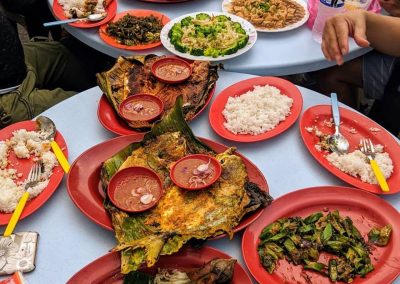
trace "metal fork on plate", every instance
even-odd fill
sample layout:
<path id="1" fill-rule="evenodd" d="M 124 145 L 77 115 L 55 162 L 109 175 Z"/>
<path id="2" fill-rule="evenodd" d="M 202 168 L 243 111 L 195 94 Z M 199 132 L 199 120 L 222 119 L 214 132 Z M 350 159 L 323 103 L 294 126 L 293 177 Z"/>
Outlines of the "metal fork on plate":
<path id="1" fill-rule="evenodd" d="M 25 188 L 25 192 L 24 193 L 20 199 L 12 215 L 4 233 L 4 236 L 7 237 L 11 235 L 14 230 L 22 212 L 28 199 L 30 194 L 28 190 L 29 189 L 37 185 L 40 181 L 43 170 L 43 163 L 40 159 L 39 161 L 35 162 L 30 171 L 26 180 Z"/>
<path id="2" fill-rule="evenodd" d="M 375 148 L 371 140 L 369 139 L 361 139 L 360 144 L 362 145 L 361 150 L 367 157 L 369 159 L 370 163 L 370 164 L 375 175 L 381 188 L 383 192 L 389 192 L 389 187 L 384 176 L 377 163 L 375 159 Z"/>

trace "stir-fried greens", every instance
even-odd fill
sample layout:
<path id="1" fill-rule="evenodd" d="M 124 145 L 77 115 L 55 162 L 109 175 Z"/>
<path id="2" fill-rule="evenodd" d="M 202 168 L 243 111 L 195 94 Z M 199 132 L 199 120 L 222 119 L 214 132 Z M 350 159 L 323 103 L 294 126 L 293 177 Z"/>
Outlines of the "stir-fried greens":
<path id="1" fill-rule="evenodd" d="M 381 228 L 372 228 L 368 234 L 368 236 L 369 242 L 377 246 L 386 246 L 388 243 L 389 242 L 392 230 L 392 228 L 390 224 L 387 225 Z"/>
<path id="2" fill-rule="evenodd" d="M 245 47 L 249 40 L 249 36 L 243 28 L 240 23 L 232 21 L 229 17 L 223 15 L 213 16 L 204 13 L 200 13 L 193 17 L 189 16 L 174 24 L 169 33 L 170 41 L 178 51 L 197 56 L 203 56 L 217 57 L 232 54 Z"/>
<path id="3" fill-rule="evenodd" d="M 106 28 L 107 34 L 117 39 L 118 43 L 129 46 L 145 44 L 156 42 L 160 40 L 160 33 L 163 25 L 160 19 L 152 15 L 144 17 L 140 17 L 127 14 L 120 19 L 114 22 L 110 22 Z"/>
<path id="4" fill-rule="evenodd" d="M 368 273 L 374 269 L 369 256 L 370 252 L 367 244 L 362 236 L 349 217 L 342 217 L 337 210 L 336 210 L 325 215 L 320 212 L 315 213 L 305 218 L 296 217 L 280 219 L 264 228 L 259 237 L 260 241 L 258 247 L 259 260 L 270 274 L 275 270 L 278 260 L 286 258 L 288 261 L 298 265 L 303 265 L 305 269 L 313 270 L 321 273 L 329 277 L 331 281 L 342 281 L 348 283 L 352 282 L 356 275 L 363 277 Z M 331 258 L 327 265 L 318 261 L 321 251 L 327 252 L 337 256 L 337 258 Z M 378 241 L 381 235 L 378 229 L 379 237 L 373 237 Z M 383 233 L 384 237 L 388 234 Z"/>

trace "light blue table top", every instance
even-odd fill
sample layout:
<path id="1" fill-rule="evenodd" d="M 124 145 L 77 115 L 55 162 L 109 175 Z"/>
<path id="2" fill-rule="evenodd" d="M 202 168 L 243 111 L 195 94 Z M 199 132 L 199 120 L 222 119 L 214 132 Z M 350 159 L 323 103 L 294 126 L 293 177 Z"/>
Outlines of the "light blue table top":
<path id="1" fill-rule="evenodd" d="M 26 276 L 30 284 L 52 283 L 51 284 L 65 283 L 72 275 L 97 258 L 107 253 L 116 243 L 113 233 L 93 223 L 79 211 L 68 196 L 66 188 L 66 177 L 54 194 L 42 208 L 18 224 L 16 231 L 36 231 L 40 233 L 40 237 L 37 258 L 37 268 Z M 309 187 L 327 185 L 345 185 L 344 183 L 320 166 L 308 152 L 301 139 L 297 123 L 284 133 L 270 140 L 252 144 L 239 144 L 224 140 L 215 134 L 209 126 L 208 117 L 208 109 L 190 124 L 196 135 L 208 138 L 229 145 L 234 145 L 262 171 L 267 180 L 271 195 L 275 198 L 298 189 Z M 97 106 L 102 93 L 99 88 L 95 87 L 62 102 L 43 113 L 54 121 L 67 142 L 69 153 L 69 161 L 73 161 L 82 153 L 89 148 L 115 136 L 103 128 L 97 119 Z M 244 266 L 241 250 L 241 233 L 237 233 L 233 240 L 223 239 L 208 242 L 208 245 L 221 249 L 236 259 Z M 216 96 L 228 86 L 253 76 L 238 73 L 220 72 L 220 78 L 217 83 Z M 329 104 L 328 98 L 305 88 L 300 88 L 304 101 L 303 111 L 312 106 L 319 104 Z M 382 197 L 400 211 L 400 194 Z M 282 173 L 288 170 L 290 164 L 290 178 L 283 178 Z"/>
<path id="2" fill-rule="evenodd" d="M 258 40 L 252 49 L 246 53 L 234 59 L 223 61 L 225 69 L 228 71 L 260 75 L 268 75 L 279 76 L 314 71 L 329 67 L 335 63 L 326 61 L 323 55 L 319 44 L 313 41 L 310 30 L 304 25 L 297 29 L 290 31 L 278 33 L 258 33 Z M 118 13 L 128 10 L 135 9 L 155 10 L 164 13 L 172 19 L 185 14 L 203 11 L 221 11 L 221 0 L 194 0 L 186 2 L 174 4 L 159 4 L 142 2 L 137 0 L 118 0 Z M 98 28 L 86 29 L 75 28 L 68 25 L 64 25 L 65 29 L 72 35 L 81 41 L 93 48 L 110 56 L 117 57 L 121 55 L 146 54 L 150 53 L 161 54 L 169 54 L 163 47 L 159 47 L 139 52 L 129 51 L 112 47 L 104 43 L 98 35 Z M 350 43 L 350 52 L 345 58 L 345 60 L 353 59 L 362 55 L 369 50 L 358 48 L 352 40 Z M 51 7 L 53 0 L 47 0 Z"/>

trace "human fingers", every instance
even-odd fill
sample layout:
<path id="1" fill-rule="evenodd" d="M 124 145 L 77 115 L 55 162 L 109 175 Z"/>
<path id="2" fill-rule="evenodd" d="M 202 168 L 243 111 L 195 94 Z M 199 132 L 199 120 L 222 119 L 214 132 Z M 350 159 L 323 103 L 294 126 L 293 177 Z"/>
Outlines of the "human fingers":
<path id="1" fill-rule="evenodd" d="M 360 17 L 355 20 L 353 36 L 356 43 L 361 47 L 368 47 L 370 44 L 368 40 L 367 41 L 366 30 L 366 22 L 365 17 Z"/>
<path id="2" fill-rule="evenodd" d="M 337 16 L 326 21 L 324 29 L 323 36 L 324 47 L 328 55 L 328 57 L 332 60 L 336 60 L 338 64 L 342 63 L 342 53 L 339 47 L 338 38 L 335 25 L 336 26 L 341 20 L 340 21 L 341 16 Z"/>
<path id="3" fill-rule="evenodd" d="M 337 41 L 341 54 L 344 55 L 348 53 L 349 47 L 349 39 L 350 31 L 349 27 L 350 23 L 347 21 L 345 17 L 341 17 L 343 18 L 336 18 L 335 21 L 334 25 L 335 31 L 337 37 Z"/>

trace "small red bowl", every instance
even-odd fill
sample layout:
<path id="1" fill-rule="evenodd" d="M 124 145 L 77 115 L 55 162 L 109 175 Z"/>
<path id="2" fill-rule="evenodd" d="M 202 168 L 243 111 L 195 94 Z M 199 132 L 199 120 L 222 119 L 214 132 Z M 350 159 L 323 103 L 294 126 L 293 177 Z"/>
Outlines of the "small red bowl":
<path id="1" fill-rule="evenodd" d="M 135 166 L 136 167 L 131 167 L 123 169 L 117 172 L 111 179 L 108 185 L 107 192 L 108 196 L 113 204 L 120 209 L 124 211 L 129 212 L 136 213 L 145 211 L 155 206 L 162 196 L 163 188 L 161 180 L 157 174 L 157 173 L 152 170 L 148 168 Z M 158 185 L 157 190 L 158 196 L 151 202 L 149 204 L 143 205 L 141 209 L 136 209 L 126 208 L 118 205 L 117 201 L 115 199 L 115 193 L 121 183 L 128 181 L 129 177 L 130 178 L 134 176 L 144 176 L 152 179 L 156 181 Z"/>
<path id="2" fill-rule="evenodd" d="M 160 81 L 165 83 L 174 84 L 180 83 L 186 80 L 191 76 L 192 72 L 192 68 L 190 64 L 186 61 L 175 57 L 165 57 L 156 61 L 152 64 L 151 71 L 154 76 Z M 170 79 L 164 78 L 156 74 L 157 69 L 166 65 L 171 65 L 171 64 L 184 66 L 184 67 L 189 69 L 189 71 L 188 75 L 183 78 L 177 79 Z"/>
<path id="3" fill-rule="evenodd" d="M 203 154 L 192 154 L 194 155 L 189 155 L 182 158 L 175 163 L 173 165 L 170 170 L 170 177 L 174 184 L 181 188 L 189 190 L 198 190 L 206 188 L 210 186 L 218 180 L 222 172 L 222 167 L 219 161 L 213 157 Z M 183 166 L 183 163 L 187 163 L 188 160 L 194 160 L 192 159 L 201 160 L 205 163 L 210 162 L 214 169 L 214 175 L 211 180 L 207 181 L 207 183 L 196 187 L 190 187 L 187 183 L 185 184 L 177 180 L 177 175 L 176 171 L 179 170 L 179 167 Z M 187 176 L 191 176 L 193 169 L 188 169 L 186 166 L 187 172 Z"/>
<path id="4" fill-rule="evenodd" d="M 149 122 L 153 121 L 159 117 L 162 113 L 164 109 L 164 105 L 162 101 L 157 97 L 153 95 L 149 94 L 136 94 L 128 97 L 119 105 L 119 115 L 126 120 L 134 122 L 135 121 L 144 121 Z M 156 113 L 150 117 L 148 117 L 141 119 L 133 119 L 124 114 L 124 109 L 127 105 L 135 102 L 139 103 L 145 101 L 149 101 L 153 103 L 157 104 L 160 110 Z"/>

